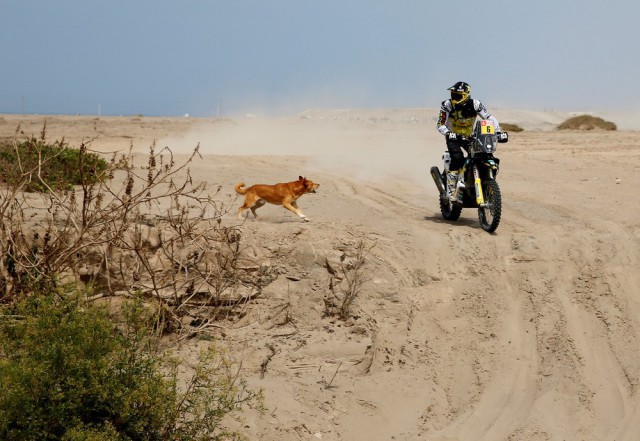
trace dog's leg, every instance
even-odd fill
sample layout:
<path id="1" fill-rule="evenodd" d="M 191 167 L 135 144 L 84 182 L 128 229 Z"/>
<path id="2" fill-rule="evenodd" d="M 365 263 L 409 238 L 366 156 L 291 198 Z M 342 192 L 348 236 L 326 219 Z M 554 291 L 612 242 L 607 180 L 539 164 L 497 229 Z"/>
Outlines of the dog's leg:
<path id="1" fill-rule="evenodd" d="M 253 212 L 253 206 L 255 205 L 256 201 L 251 199 L 248 194 L 245 198 L 244 204 L 238 209 L 238 217 L 240 220 L 244 220 L 242 216 L 242 212 L 247 209 L 251 209 Z M 255 216 L 255 211 L 254 214 Z"/>
<path id="2" fill-rule="evenodd" d="M 299 208 L 296 201 L 294 200 L 295 201 L 291 201 L 291 206 L 293 206 L 294 207 L 296 211 L 295 211 L 303 220 L 304 221 L 309 221 L 310 219 L 306 217 Z"/>
<path id="3" fill-rule="evenodd" d="M 296 205 L 295 201 L 290 203 L 288 202 L 284 202 L 283 205 L 285 208 L 293 212 L 299 216 L 303 221 L 309 221 L 309 217 L 308 219 L 297 207 L 297 203 Z"/>
<path id="4" fill-rule="evenodd" d="M 266 201 L 262 199 L 258 199 L 260 200 L 257 200 L 254 206 L 250 208 L 255 218 L 257 218 L 256 210 L 261 207 L 265 205 Z"/>

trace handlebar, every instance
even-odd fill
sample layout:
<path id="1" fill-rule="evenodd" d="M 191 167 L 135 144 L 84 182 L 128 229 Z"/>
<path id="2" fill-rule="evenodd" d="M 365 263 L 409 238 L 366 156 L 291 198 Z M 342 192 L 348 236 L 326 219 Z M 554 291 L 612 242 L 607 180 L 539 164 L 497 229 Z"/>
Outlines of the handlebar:
<path id="1" fill-rule="evenodd" d="M 508 141 L 508 132 L 504 131 L 500 131 L 490 136 L 494 136 L 497 137 L 498 142 L 503 143 L 509 142 Z M 463 141 L 472 142 L 474 141 L 478 138 L 474 132 L 467 137 L 463 135 L 458 134 L 459 140 Z"/>

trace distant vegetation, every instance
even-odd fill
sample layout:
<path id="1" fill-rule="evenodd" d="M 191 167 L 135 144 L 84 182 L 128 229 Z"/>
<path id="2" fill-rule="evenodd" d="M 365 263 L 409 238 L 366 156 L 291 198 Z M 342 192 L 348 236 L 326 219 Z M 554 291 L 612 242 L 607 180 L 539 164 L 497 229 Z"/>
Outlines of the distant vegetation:
<path id="1" fill-rule="evenodd" d="M 507 123 L 500 123 L 500 128 L 505 131 L 510 132 L 522 132 L 524 129 L 519 126 L 515 124 Z"/>
<path id="2" fill-rule="evenodd" d="M 19 183 L 23 184 L 21 190 L 29 192 L 45 192 L 72 189 L 75 185 L 92 184 L 103 175 L 107 167 L 107 162 L 96 154 L 86 151 L 85 144 L 78 148 L 71 148 L 64 140 L 48 143 L 42 134 L 40 138 L 30 137 L 21 142 L 7 141 L 0 142 L 0 182 L 11 186 Z"/>
<path id="3" fill-rule="evenodd" d="M 559 130 L 590 130 L 597 129 L 611 131 L 618 130 L 614 123 L 606 121 L 602 118 L 589 115 L 580 115 L 568 119 L 556 127 Z"/>

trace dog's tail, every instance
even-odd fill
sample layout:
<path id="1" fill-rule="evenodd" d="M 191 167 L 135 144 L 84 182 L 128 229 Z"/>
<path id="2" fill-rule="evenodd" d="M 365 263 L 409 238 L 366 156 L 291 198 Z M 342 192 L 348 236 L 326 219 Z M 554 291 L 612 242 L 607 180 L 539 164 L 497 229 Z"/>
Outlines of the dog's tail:
<path id="1" fill-rule="evenodd" d="M 247 190 L 242 188 L 243 187 L 246 185 L 243 183 L 239 183 L 235 185 L 235 191 L 239 194 L 243 195 L 246 194 Z"/>

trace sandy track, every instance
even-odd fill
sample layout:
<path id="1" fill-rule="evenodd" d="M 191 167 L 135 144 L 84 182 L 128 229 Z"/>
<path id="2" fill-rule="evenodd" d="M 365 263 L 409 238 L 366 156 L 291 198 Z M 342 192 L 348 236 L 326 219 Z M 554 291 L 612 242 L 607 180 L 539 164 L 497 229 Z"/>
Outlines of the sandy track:
<path id="1" fill-rule="evenodd" d="M 409 346 L 418 354 L 383 372 L 384 361 L 373 377 L 395 377 L 383 386 L 366 382 L 353 394 L 366 396 L 371 386 L 377 388 L 381 401 L 367 400 L 377 410 L 369 415 L 354 404 L 339 422 L 345 439 L 366 439 L 374 433 L 396 435 L 396 439 L 415 439 L 420 435 L 433 439 L 487 440 L 506 439 L 560 439 L 568 433 L 572 439 L 633 439 L 637 436 L 638 380 L 640 364 L 633 348 L 639 343 L 637 312 L 638 260 L 638 223 L 628 211 L 637 213 L 636 207 L 619 207 L 625 193 L 638 184 L 637 177 L 626 173 L 621 181 L 617 171 L 639 151 L 632 136 L 623 134 L 618 156 L 612 154 L 607 138 L 599 134 L 542 135 L 522 135 L 523 141 L 539 146 L 532 153 L 516 141 L 504 149 L 501 182 L 505 203 L 503 221 L 496 235 L 488 235 L 478 227 L 475 210 L 465 210 L 460 222 L 452 224 L 440 221 L 434 189 L 430 199 L 400 192 L 401 185 L 357 182 L 341 176 L 321 176 L 332 183 L 322 188 L 325 198 L 307 203 L 313 206 L 314 228 L 324 229 L 327 213 L 339 214 L 362 231 L 375 231 L 389 241 L 375 252 L 395 274 L 404 311 L 383 315 L 376 309 L 377 331 L 376 340 L 390 355 L 406 354 Z M 590 146 L 582 150 L 572 147 L 566 155 L 564 145 L 579 146 L 580 141 Z M 415 363 L 408 381 L 407 364 Z M 362 427 L 376 427 L 368 436 Z M 410 330 L 405 328 L 413 307 Z M 381 427 L 374 421 L 386 415 Z M 425 392 L 414 396 L 416 386 Z M 396 410 L 403 397 L 407 403 Z"/>

